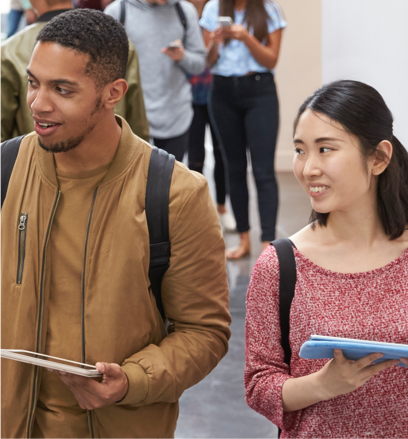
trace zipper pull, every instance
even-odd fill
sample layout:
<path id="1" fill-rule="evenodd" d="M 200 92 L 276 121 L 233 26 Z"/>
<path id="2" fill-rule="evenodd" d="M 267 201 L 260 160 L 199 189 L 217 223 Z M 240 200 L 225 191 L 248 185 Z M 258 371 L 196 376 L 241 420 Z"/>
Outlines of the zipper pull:
<path id="1" fill-rule="evenodd" d="M 26 213 L 22 213 L 20 216 L 20 222 L 18 228 L 21 231 L 25 230 L 26 224 L 27 215 Z"/>

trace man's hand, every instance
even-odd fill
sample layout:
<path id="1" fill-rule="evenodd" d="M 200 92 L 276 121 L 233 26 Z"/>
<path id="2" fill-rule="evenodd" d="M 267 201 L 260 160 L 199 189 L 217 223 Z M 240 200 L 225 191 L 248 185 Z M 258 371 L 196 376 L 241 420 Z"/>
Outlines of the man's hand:
<path id="1" fill-rule="evenodd" d="M 60 378 L 67 386 L 71 391 L 77 400 L 81 408 L 91 410 L 113 404 L 123 399 L 127 392 L 128 388 L 128 380 L 123 370 L 118 364 L 112 363 L 96 363 L 95 367 L 103 376 L 102 382 L 98 382 L 90 378 L 80 376 L 63 372 L 56 372 Z"/>
<path id="2" fill-rule="evenodd" d="M 180 61 L 183 59 L 184 55 L 184 48 L 182 44 L 181 40 L 175 40 L 173 43 L 177 45 L 180 45 L 180 47 L 174 47 L 170 48 L 168 47 L 160 49 L 162 53 L 168 56 L 168 57 L 174 61 Z"/>

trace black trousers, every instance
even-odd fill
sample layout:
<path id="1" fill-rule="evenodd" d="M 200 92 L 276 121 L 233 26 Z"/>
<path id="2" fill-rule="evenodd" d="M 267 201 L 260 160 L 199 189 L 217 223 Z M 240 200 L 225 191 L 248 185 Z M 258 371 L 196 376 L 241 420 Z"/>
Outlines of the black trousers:
<path id="1" fill-rule="evenodd" d="M 240 233 L 250 230 L 249 224 L 247 174 L 247 148 L 250 153 L 253 172 L 256 184 L 262 233 L 261 237 L 262 241 L 270 241 L 275 239 L 275 233 L 278 203 L 278 189 L 274 171 L 274 160 L 279 121 L 279 107 L 273 75 L 269 73 L 257 73 L 252 75 L 240 77 L 225 77 L 214 75 L 210 104 L 212 114 L 227 160 L 230 197 L 237 224 L 237 228 Z"/>
<path id="2" fill-rule="evenodd" d="M 207 105 L 193 105 L 194 113 L 194 117 L 190 129 L 190 135 L 188 152 L 189 168 L 202 174 L 205 157 L 205 131 L 207 124 L 210 126 L 215 163 L 214 172 L 214 178 L 215 182 L 217 203 L 221 205 L 225 205 L 226 195 L 226 189 L 225 172 L 223 156 L 219 144 L 218 140 L 211 122 Z"/>
<path id="3" fill-rule="evenodd" d="M 155 146 L 166 151 L 167 152 L 174 155 L 176 159 L 181 162 L 188 147 L 189 137 L 189 129 L 187 132 L 179 136 L 165 139 L 153 138 L 153 142 Z"/>

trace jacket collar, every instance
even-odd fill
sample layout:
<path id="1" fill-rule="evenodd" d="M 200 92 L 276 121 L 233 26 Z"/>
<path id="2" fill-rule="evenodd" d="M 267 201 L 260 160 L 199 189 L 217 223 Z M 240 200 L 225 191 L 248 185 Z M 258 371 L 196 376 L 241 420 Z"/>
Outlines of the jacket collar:
<path id="1" fill-rule="evenodd" d="M 118 124 L 122 127 L 122 132 L 118 147 L 110 167 L 100 186 L 107 184 L 120 177 L 132 164 L 137 156 L 141 157 L 144 148 L 140 148 L 141 143 L 145 144 L 145 142 L 134 135 L 126 121 L 119 116 L 115 116 Z M 38 141 L 37 135 L 35 138 L 35 152 L 42 176 L 52 185 L 58 187 L 58 179 L 56 174 L 54 157 L 52 153 L 46 151 L 39 146 Z"/>
<path id="2" fill-rule="evenodd" d="M 36 22 L 38 23 L 43 22 L 47 22 L 49 21 L 56 16 L 62 13 L 72 10 L 73 9 L 61 9 L 57 10 L 49 11 L 43 14 L 38 18 Z"/>

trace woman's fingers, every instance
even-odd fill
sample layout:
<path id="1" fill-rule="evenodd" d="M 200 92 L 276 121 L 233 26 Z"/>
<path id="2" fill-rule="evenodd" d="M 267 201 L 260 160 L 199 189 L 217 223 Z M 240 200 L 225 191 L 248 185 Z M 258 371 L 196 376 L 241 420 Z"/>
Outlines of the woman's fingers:
<path id="1" fill-rule="evenodd" d="M 358 360 L 353 363 L 354 367 L 358 369 L 362 369 L 372 364 L 375 360 L 379 359 L 384 356 L 383 355 L 382 353 L 374 353 L 366 356 Z"/>
<path id="2" fill-rule="evenodd" d="M 383 370 L 389 367 L 396 365 L 401 361 L 397 360 L 393 359 L 394 360 L 386 360 L 373 365 L 367 366 L 366 369 L 369 374 L 369 377 L 373 376 Z"/>

